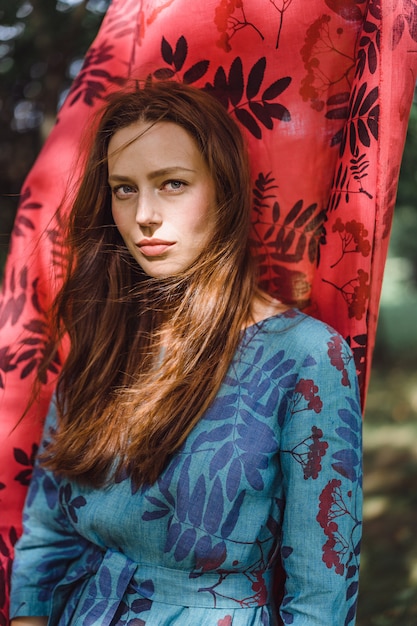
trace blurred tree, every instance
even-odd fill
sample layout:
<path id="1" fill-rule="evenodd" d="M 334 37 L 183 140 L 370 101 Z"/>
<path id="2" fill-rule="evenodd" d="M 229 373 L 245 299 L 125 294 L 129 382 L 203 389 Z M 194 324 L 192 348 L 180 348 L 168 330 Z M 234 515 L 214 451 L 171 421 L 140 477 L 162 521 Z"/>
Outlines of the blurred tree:
<path id="1" fill-rule="evenodd" d="M 416 243 L 417 223 L 417 105 L 415 101 L 411 110 L 403 159 L 401 169 L 397 200 L 390 246 L 390 255 L 406 259 L 410 262 L 411 274 L 410 279 L 417 288 L 417 247 Z"/>
<path id="2" fill-rule="evenodd" d="M 417 95 L 415 101 L 411 109 L 408 127 L 403 159 L 401 167 L 401 175 L 400 173 L 401 182 L 398 189 L 397 204 L 398 207 L 411 206 L 415 208 L 417 213 Z"/>
<path id="3" fill-rule="evenodd" d="M 55 120 L 57 110 L 65 97 L 66 91 L 80 68 L 84 54 L 95 36 L 110 0 L 0 0 L 0 227 L 0 274 L 6 254 L 9 235 L 12 227 L 21 186 Z"/>

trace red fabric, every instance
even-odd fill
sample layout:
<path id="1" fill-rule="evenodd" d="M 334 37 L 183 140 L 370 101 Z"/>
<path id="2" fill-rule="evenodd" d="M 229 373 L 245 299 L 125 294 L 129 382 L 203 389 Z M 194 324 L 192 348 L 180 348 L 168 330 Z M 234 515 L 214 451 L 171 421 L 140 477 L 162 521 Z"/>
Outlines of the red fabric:
<path id="1" fill-rule="evenodd" d="M 109 9 L 97 37 L 86 56 L 84 67 L 75 81 L 55 127 L 24 184 L 5 275 L 0 312 L 0 402 L 2 448 L 0 472 L 1 521 L 0 536 L 0 626 L 6 623 L 8 577 L 13 545 L 20 531 L 21 509 L 43 418 L 52 392 L 55 371 L 51 371 L 40 402 L 13 431 L 30 395 L 30 386 L 48 337 L 47 312 L 60 279 L 59 216 L 53 216 L 65 192 L 77 183 L 79 146 L 95 110 L 103 104 L 106 93 L 133 79 L 170 78 L 214 91 L 241 123 L 249 142 L 253 168 L 253 243 L 260 261 L 262 285 L 270 292 L 328 322 L 345 336 L 353 349 L 364 401 L 375 337 L 380 292 L 402 152 L 417 66 L 417 6 L 413 0 L 311 0 L 301 3 L 290 0 L 207 0 L 203 4 L 182 0 L 115 0 Z M 333 357 L 344 366 L 336 345 Z"/>

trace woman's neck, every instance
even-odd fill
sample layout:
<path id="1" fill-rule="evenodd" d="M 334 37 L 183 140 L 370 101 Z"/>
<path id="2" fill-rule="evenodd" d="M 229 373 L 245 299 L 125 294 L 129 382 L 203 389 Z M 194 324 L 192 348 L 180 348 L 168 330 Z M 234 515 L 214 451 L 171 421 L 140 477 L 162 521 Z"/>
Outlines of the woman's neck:
<path id="1" fill-rule="evenodd" d="M 251 310 L 249 318 L 245 323 L 244 328 L 257 323 L 265 319 L 286 311 L 289 307 L 265 292 L 258 290 L 254 295 L 251 305 Z"/>

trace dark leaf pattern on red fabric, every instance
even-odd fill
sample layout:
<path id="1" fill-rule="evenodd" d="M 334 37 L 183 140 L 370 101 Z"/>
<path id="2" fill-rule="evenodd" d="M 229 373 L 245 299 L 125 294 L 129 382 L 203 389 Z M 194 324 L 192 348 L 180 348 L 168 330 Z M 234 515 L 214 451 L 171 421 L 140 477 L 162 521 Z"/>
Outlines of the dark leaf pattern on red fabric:
<path id="1" fill-rule="evenodd" d="M 370 286 L 368 273 L 361 269 L 359 269 L 356 276 L 347 281 L 342 285 L 337 285 L 323 278 L 323 282 L 330 284 L 341 293 L 342 296 L 348 306 L 348 314 L 350 318 L 362 319 L 367 309 L 367 305 L 370 294 Z"/>
<path id="2" fill-rule="evenodd" d="M 335 267 L 343 258 L 346 254 L 359 252 L 362 256 L 367 257 L 371 251 L 371 244 L 368 238 L 367 240 L 368 233 L 363 224 L 353 220 L 343 223 L 340 217 L 337 219 L 332 228 L 333 232 L 337 232 L 339 234 L 341 242 L 341 253 L 339 259 L 334 262 L 330 267 Z"/>
<path id="3" fill-rule="evenodd" d="M 393 39 L 392 44 L 394 49 L 398 46 L 403 36 L 406 29 L 410 38 L 415 42 L 417 42 L 417 3 L 413 0 L 402 0 L 402 8 L 394 20 L 393 33 Z"/>
<path id="4" fill-rule="evenodd" d="M 19 448 L 14 448 L 14 457 L 17 464 L 23 466 L 25 469 L 19 471 L 17 475 L 14 478 L 14 480 L 24 486 L 28 486 L 30 482 L 37 452 L 38 452 L 38 445 L 34 443 L 32 447 L 30 455 L 29 455 L 23 450 Z"/>
<path id="5" fill-rule="evenodd" d="M 364 33 L 360 40 L 359 44 L 360 48 L 358 52 L 358 61 L 356 70 L 356 74 L 360 79 L 367 68 L 371 75 L 375 74 L 378 66 L 378 58 L 380 47 L 380 31 L 377 23 L 366 21 L 363 28 Z"/>
<path id="6" fill-rule="evenodd" d="M 16 543 L 18 538 L 18 534 L 15 526 L 11 524 L 6 535 L 0 535 L 0 624 L 7 626 L 9 622 L 7 609 L 8 603 L 8 599 L 12 562 L 13 548 Z M 3 483 L 0 483 L 0 489 L 4 488 Z"/>
<path id="7" fill-rule="evenodd" d="M 34 201 L 31 198 L 32 193 L 30 187 L 26 186 L 22 191 L 19 204 L 19 210 L 16 217 L 12 233 L 12 237 L 23 237 L 27 235 L 28 231 L 35 231 L 36 227 L 34 217 L 29 217 L 23 214 L 23 211 L 37 211 L 43 208 L 42 203 Z"/>
<path id="8" fill-rule="evenodd" d="M 220 35 L 217 41 L 218 46 L 228 52 L 232 51 L 231 40 L 239 31 L 245 28 L 251 28 L 257 33 L 262 41 L 265 39 L 262 33 L 253 23 L 247 21 L 244 8 L 243 0 L 221 0 L 219 4 L 215 9 L 214 22 Z"/>
<path id="9" fill-rule="evenodd" d="M 184 71 L 182 77 L 179 73 L 184 67 L 188 53 L 188 44 L 185 37 L 181 36 L 176 43 L 175 48 L 169 43 L 165 37 L 162 37 L 161 46 L 161 56 L 167 65 L 156 69 L 153 73 L 153 77 L 158 80 L 167 80 L 175 78 L 186 84 L 191 85 L 201 79 L 207 72 L 210 64 L 210 60 L 201 60 L 194 64 Z"/>
<path id="10" fill-rule="evenodd" d="M 346 96 L 338 98 L 329 98 L 326 117 L 333 119 L 346 117 L 345 125 L 332 137 L 332 145 L 340 144 L 339 159 L 334 172 L 328 209 L 332 212 L 348 205 L 356 195 L 361 195 L 373 202 L 373 194 L 369 185 L 374 183 L 369 180 L 370 162 L 368 151 L 374 148 L 379 139 L 379 86 L 375 79 L 376 69 L 379 64 L 381 8 L 378 2 L 370 0 L 358 47 L 355 80 L 349 92 L 349 103 Z M 356 269 L 356 275 L 349 275 L 348 265 L 346 263 L 345 282 L 323 278 L 323 282 L 332 286 L 341 294 L 347 306 L 347 312 L 350 319 L 362 320 L 366 314 L 371 290 L 369 279 L 369 272 L 362 268 Z M 332 232 L 340 236 L 341 252 L 339 258 L 334 260 L 330 270 L 345 261 L 346 255 L 352 253 L 366 257 L 370 256 L 373 243 L 367 238 L 368 230 L 365 225 L 357 220 L 345 220 L 336 217 L 332 225 Z M 359 373 L 361 382 L 363 382 L 363 361 Z M 359 359 L 359 351 L 355 354 Z"/>
<path id="11" fill-rule="evenodd" d="M 82 99 L 83 103 L 89 107 L 93 107 L 97 100 L 104 100 L 107 94 L 107 89 L 110 84 L 119 85 L 123 85 L 126 79 L 112 74 L 106 69 L 106 63 L 112 60 L 114 47 L 113 45 L 103 42 L 96 46 L 92 46 L 87 53 L 81 70 L 75 79 L 68 95 L 68 101 L 70 106 L 75 105 L 79 99 Z"/>
<path id="12" fill-rule="evenodd" d="M 0 330 L 8 323 L 15 325 L 21 317 L 26 301 L 26 297 L 28 268 L 24 265 L 16 277 L 16 269 L 12 268 L 10 275 L 9 284 L 5 283 L 5 288 L 9 287 L 6 294 L 10 294 L 8 300 L 5 296 L 0 303 Z"/>
<path id="13" fill-rule="evenodd" d="M 358 151 L 364 148 L 369 148 L 372 140 L 378 140 L 379 104 L 378 105 L 379 88 L 376 86 L 368 91 L 368 86 L 365 81 L 357 90 L 355 86 L 350 96 L 349 106 L 347 110 L 347 117 L 348 121 L 341 132 L 334 136 L 332 140 L 332 145 L 340 142 L 340 154 L 343 155 L 348 144 L 352 155 L 358 157 Z M 339 114 L 345 113 L 346 107 L 340 109 L 331 109 L 325 116 L 333 119 Z"/>
<path id="14" fill-rule="evenodd" d="M 354 48 L 349 52 L 342 49 L 338 42 L 343 42 L 344 34 L 339 22 L 330 15 L 323 13 L 307 28 L 304 45 L 301 50 L 301 54 L 306 72 L 306 76 L 301 81 L 300 93 L 304 101 L 309 101 L 312 108 L 319 112 L 325 111 L 326 102 L 332 104 L 331 98 L 343 99 L 345 94 L 350 92 L 351 84 L 356 62 Z M 328 77 L 329 72 L 323 63 L 328 63 L 333 60 L 332 70 L 337 72 L 332 78 Z M 343 109 L 339 109 L 338 114 L 332 113 L 332 119 L 343 119 Z M 340 17 L 345 19 L 343 12 L 337 11 Z M 343 2 L 344 8 L 346 8 L 346 2 Z"/>
<path id="15" fill-rule="evenodd" d="M 346 165 L 341 161 L 335 173 L 332 183 L 332 193 L 329 203 L 329 211 L 335 211 L 343 199 L 347 205 L 351 200 L 352 196 L 359 194 L 363 194 L 370 199 L 374 197 L 364 188 L 364 182 L 368 175 L 368 169 L 370 164 L 369 160 L 365 158 L 365 152 L 359 153 L 359 148 L 357 147 L 354 154 L 350 160 L 350 166 Z"/>
<path id="16" fill-rule="evenodd" d="M 19 366 L 21 379 L 25 379 L 35 370 L 36 370 L 43 359 L 50 341 L 48 334 L 48 327 L 46 322 L 39 319 L 33 319 L 22 326 L 27 331 L 25 336 L 19 341 L 21 348 L 13 356 L 14 361 L 13 366 Z M 48 372 L 52 375 L 57 375 L 61 365 L 61 357 L 57 352 L 48 367 Z M 41 382 L 45 384 L 48 381 L 46 375 L 42 375 Z"/>
<path id="17" fill-rule="evenodd" d="M 363 22 L 363 11 L 366 7 L 367 0 L 325 0 L 327 6 L 333 11 L 342 17 L 344 20 L 348 21 Z"/>
<path id="18" fill-rule="evenodd" d="M 311 204 L 305 208 L 303 200 L 297 201 L 292 208 L 284 212 L 277 199 L 276 191 L 279 187 L 271 173 L 265 174 L 261 172 L 257 176 L 253 190 L 253 216 L 251 244 L 259 264 L 261 280 L 265 276 L 273 283 L 281 286 L 280 294 L 284 301 L 291 303 L 297 302 L 300 306 L 309 290 L 309 285 L 303 273 L 290 270 L 287 265 L 297 265 L 301 259 L 306 259 L 313 264 L 318 263 L 320 245 L 323 241 L 326 212 L 320 209 L 316 203 Z M 288 285 L 291 290 L 287 292 L 283 286 Z M 271 225 L 265 230 L 267 224 Z"/>
<path id="19" fill-rule="evenodd" d="M 218 98 L 229 111 L 233 113 L 241 124 L 257 139 L 262 139 L 262 128 L 259 123 L 268 130 L 273 129 L 273 119 L 288 123 L 291 119 L 290 111 L 282 104 L 271 102 L 285 91 L 289 86 L 292 79 L 288 76 L 280 78 L 264 88 L 262 94 L 258 97 L 263 83 L 267 61 L 265 57 L 261 57 L 250 69 L 246 85 L 245 84 L 245 73 L 241 57 L 236 57 L 231 64 L 228 75 L 222 65 L 217 69 L 213 83 L 206 83 L 204 89 Z M 245 94 L 246 100 L 242 100 Z"/>
<path id="20" fill-rule="evenodd" d="M 4 389 L 4 375 L 16 369 L 17 365 L 13 362 L 15 357 L 15 353 L 11 353 L 9 346 L 5 346 L 7 347 L 0 348 L 0 389 Z"/>

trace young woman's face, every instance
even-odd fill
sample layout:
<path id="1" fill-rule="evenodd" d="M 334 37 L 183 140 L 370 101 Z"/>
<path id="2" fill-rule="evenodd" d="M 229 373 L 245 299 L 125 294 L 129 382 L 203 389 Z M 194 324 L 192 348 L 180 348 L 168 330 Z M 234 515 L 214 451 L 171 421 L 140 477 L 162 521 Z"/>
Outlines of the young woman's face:
<path id="1" fill-rule="evenodd" d="M 112 212 L 115 223 L 128 249 L 145 273 L 156 278 L 173 276 L 188 268 L 207 245 L 214 230 L 216 193 L 214 183 L 195 141 L 182 127 L 170 122 L 160 122 L 152 126 L 148 123 L 138 122 L 116 132 L 110 141 L 108 152 L 108 168 L 109 182 L 112 192 Z"/>

